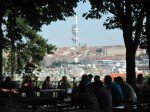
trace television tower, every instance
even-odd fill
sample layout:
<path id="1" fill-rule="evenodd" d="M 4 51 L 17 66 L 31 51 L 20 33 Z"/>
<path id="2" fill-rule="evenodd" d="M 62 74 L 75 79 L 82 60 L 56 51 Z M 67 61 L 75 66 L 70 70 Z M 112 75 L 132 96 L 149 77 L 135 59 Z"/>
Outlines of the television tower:
<path id="1" fill-rule="evenodd" d="M 74 62 L 77 63 L 78 63 L 78 58 L 76 52 L 78 44 L 79 38 L 77 24 L 77 15 L 75 15 L 75 22 L 72 27 L 72 33 L 73 37 L 72 38 L 73 45 L 74 49 L 73 47 L 74 51 L 74 56 L 75 54 Z"/>
<path id="2" fill-rule="evenodd" d="M 72 39 L 74 46 L 74 47 L 78 47 L 77 46 L 79 39 L 78 31 L 77 24 L 77 15 L 75 15 L 75 22 L 72 27 L 72 32 L 73 36 Z"/>

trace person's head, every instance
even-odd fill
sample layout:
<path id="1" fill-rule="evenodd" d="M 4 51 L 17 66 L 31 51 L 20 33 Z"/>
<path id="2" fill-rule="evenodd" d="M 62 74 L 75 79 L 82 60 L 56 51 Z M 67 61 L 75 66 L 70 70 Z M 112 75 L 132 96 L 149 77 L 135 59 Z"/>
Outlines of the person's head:
<path id="1" fill-rule="evenodd" d="M 5 82 L 9 82 L 8 83 L 12 81 L 11 77 L 9 76 L 8 75 L 5 79 Z"/>
<path id="2" fill-rule="evenodd" d="M 100 81 L 100 76 L 96 75 L 94 78 L 94 82 L 96 82 Z"/>
<path id="3" fill-rule="evenodd" d="M 83 74 L 81 78 L 82 81 L 84 82 L 88 82 L 88 76 L 85 74 Z"/>
<path id="4" fill-rule="evenodd" d="M 119 77 L 115 77 L 114 80 L 114 81 L 118 83 L 122 83 L 124 81 L 122 77 L 118 76 Z"/>
<path id="5" fill-rule="evenodd" d="M 138 74 L 137 77 L 137 82 L 142 82 L 143 80 L 143 74 Z"/>
<path id="6" fill-rule="evenodd" d="M 46 79 L 47 82 L 50 82 L 50 76 L 47 76 Z"/>
<path id="7" fill-rule="evenodd" d="M 68 81 L 67 76 L 63 76 L 62 79 L 63 82 L 67 82 Z"/>
<path id="8" fill-rule="evenodd" d="M 112 77 L 108 75 L 107 74 L 104 78 L 104 82 L 107 84 L 112 82 Z"/>
<path id="9" fill-rule="evenodd" d="M 93 77 L 93 75 L 92 74 L 88 74 L 88 80 L 91 81 Z"/>

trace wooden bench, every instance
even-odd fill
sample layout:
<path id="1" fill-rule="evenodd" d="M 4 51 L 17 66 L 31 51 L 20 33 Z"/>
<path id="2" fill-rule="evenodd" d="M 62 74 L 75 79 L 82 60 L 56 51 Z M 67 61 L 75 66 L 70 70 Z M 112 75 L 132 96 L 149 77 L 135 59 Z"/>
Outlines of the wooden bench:
<path id="1" fill-rule="evenodd" d="M 150 104 L 146 103 L 136 102 L 135 103 L 123 104 L 124 105 L 113 106 L 112 109 L 114 112 L 129 112 L 135 110 L 133 111 L 144 112 L 148 112 L 148 108 L 150 111 L 149 105 L 150 107 Z"/>
<path id="2" fill-rule="evenodd" d="M 33 97 L 29 98 L 25 97 L 22 97 L 17 99 L 19 103 L 29 106 L 32 106 L 32 109 L 35 110 L 36 110 L 38 106 L 51 105 L 55 107 L 55 106 L 57 103 L 57 98 L 43 97 Z"/>
<path id="3" fill-rule="evenodd" d="M 57 108 L 59 112 L 62 112 L 62 109 L 67 108 L 68 112 L 69 110 L 69 108 L 70 104 L 56 104 L 55 108 L 56 106 L 56 110 L 54 111 L 57 111 Z"/>

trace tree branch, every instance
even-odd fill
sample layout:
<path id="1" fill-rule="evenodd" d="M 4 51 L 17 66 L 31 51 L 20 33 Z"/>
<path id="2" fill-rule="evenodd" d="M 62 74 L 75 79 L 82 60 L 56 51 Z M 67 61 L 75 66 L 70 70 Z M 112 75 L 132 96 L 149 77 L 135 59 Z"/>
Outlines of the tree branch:
<path id="1" fill-rule="evenodd" d="M 101 4 L 99 4 L 101 7 L 105 9 L 109 12 L 115 15 L 116 15 L 115 10 L 110 10 L 109 7 L 107 7 Z"/>
<path id="2" fill-rule="evenodd" d="M 119 20 L 122 25 L 123 28 L 122 29 L 125 27 L 124 24 L 124 22 L 125 16 L 123 7 L 121 7 L 121 3 L 123 6 L 123 2 L 122 4 L 121 0 L 119 0 L 119 3 L 118 0 L 117 1 L 113 0 L 110 1 L 114 2 L 114 4 L 116 8 L 117 12 L 116 10 L 116 16 L 119 17 Z"/>
<path id="3" fill-rule="evenodd" d="M 144 17 L 145 13 L 144 9 L 141 9 L 141 11 L 137 20 L 137 22 L 135 26 L 135 33 L 134 46 L 136 50 L 137 48 L 139 43 L 139 39 L 141 35 L 143 24 L 142 26 L 144 18 L 145 16 Z"/>

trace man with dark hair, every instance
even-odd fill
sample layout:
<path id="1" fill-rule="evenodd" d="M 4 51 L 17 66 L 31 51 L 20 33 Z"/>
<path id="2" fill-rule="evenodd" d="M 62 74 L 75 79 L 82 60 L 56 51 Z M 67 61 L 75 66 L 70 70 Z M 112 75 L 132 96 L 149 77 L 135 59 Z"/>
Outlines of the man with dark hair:
<path id="1" fill-rule="evenodd" d="M 94 77 L 94 82 L 99 82 L 100 81 L 100 77 L 101 76 L 97 75 Z"/>
<path id="2" fill-rule="evenodd" d="M 144 84 L 141 88 L 139 93 L 140 97 L 140 101 L 143 102 L 148 102 L 149 103 L 150 102 L 150 98 L 146 97 L 146 96 L 150 95 L 150 77 L 149 77 L 146 84 Z"/>
<path id="3" fill-rule="evenodd" d="M 134 90 L 131 85 L 130 85 L 126 82 L 124 81 L 122 77 L 119 76 L 114 79 L 116 83 L 117 82 L 119 84 L 122 90 L 123 94 L 123 101 L 127 103 L 134 102 L 138 101 L 137 100 L 137 96 Z"/>
<path id="4" fill-rule="evenodd" d="M 136 80 L 136 93 L 138 93 L 143 85 L 143 74 L 138 74 Z"/>
<path id="5" fill-rule="evenodd" d="M 118 86 L 120 85 L 115 82 L 112 82 L 112 80 L 111 76 L 107 75 L 104 77 L 104 79 L 105 85 L 107 89 L 110 89 L 112 95 L 112 99 L 113 105 L 118 105 L 122 103 L 123 99 L 123 94 L 120 86 Z"/>
<path id="6" fill-rule="evenodd" d="M 94 78 L 94 82 L 90 83 L 87 85 L 88 89 L 93 91 L 95 84 L 99 83 L 97 84 L 101 83 L 103 86 L 103 82 L 100 80 L 100 76 L 98 75 L 97 74 Z"/>
<path id="7" fill-rule="evenodd" d="M 94 83 L 93 87 L 94 85 L 93 90 L 97 98 L 98 104 L 99 102 L 100 110 L 103 110 L 105 112 L 112 112 L 112 100 L 111 91 L 108 89 L 104 88 L 104 86 L 102 80 L 101 82 L 98 76 L 97 76 L 93 79 L 97 79 L 95 81 L 95 85 Z M 98 78 L 99 80 L 97 80 Z"/>
<path id="8" fill-rule="evenodd" d="M 83 84 L 87 85 L 89 81 L 88 80 L 88 75 L 87 74 L 83 74 L 81 78 L 80 84 L 81 83 L 85 83 Z"/>
<path id="9" fill-rule="evenodd" d="M 79 108 L 81 109 L 85 109 L 93 111 L 91 110 L 95 111 L 94 110 L 98 111 L 99 109 L 99 107 L 96 96 L 95 95 L 92 91 L 88 91 L 87 87 L 84 83 L 80 83 L 78 87 L 78 93 L 77 100 L 79 104 Z"/>
<path id="10" fill-rule="evenodd" d="M 52 89 L 53 88 L 52 85 L 50 78 L 50 76 L 47 76 L 45 80 L 42 85 L 42 89 Z"/>

